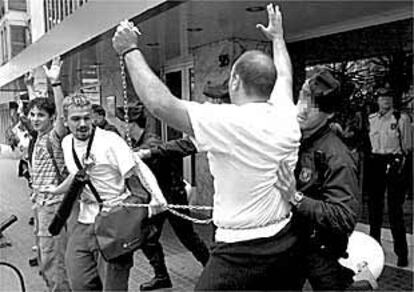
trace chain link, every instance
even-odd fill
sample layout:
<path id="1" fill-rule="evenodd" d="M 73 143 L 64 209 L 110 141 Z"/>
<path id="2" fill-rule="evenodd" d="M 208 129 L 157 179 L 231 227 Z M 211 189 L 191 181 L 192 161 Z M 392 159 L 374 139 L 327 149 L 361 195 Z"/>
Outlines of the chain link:
<path id="1" fill-rule="evenodd" d="M 124 120 L 126 124 L 125 138 L 128 145 L 132 150 L 132 142 L 131 138 L 128 123 L 129 125 L 128 105 L 127 86 L 126 78 L 125 65 L 125 64 L 122 56 L 119 56 L 119 59 L 121 71 L 121 78 L 122 82 L 123 98 L 124 118 Z"/>
<path id="2" fill-rule="evenodd" d="M 185 205 L 167 204 L 166 207 L 167 211 L 176 216 L 180 217 L 184 219 L 192 222 L 196 224 L 209 224 L 213 221 L 212 220 L 211 218 L 207 219 L 200 219 L 194 218 L 192 217 L 174 210 L 174 209 L 195 210 L 211 210 L 214 208 L 209 206 L 189 205 Z M 101 203 L 105 207 L 117 207 L 119 206 L 124 207 L 128 207 L 147 208 L 151 206 L 149 204 L 137 203 L 130 203 L 118 202 L 120 203 L 110 204 Z"/>

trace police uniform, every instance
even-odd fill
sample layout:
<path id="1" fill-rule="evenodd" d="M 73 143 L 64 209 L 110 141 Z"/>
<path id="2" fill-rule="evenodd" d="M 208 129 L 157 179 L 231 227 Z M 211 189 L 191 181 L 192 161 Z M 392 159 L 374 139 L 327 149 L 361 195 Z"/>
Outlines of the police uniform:
<path id="1" fill-rule="evenodd" d="M 156 135 L 145 131 L 141 137 L 137 140 L 131 137 L 133 150 L 146 149 L 151 149 L 152 156 L 143 160 L 153 172 L 166 199 L 169 204 L 188 205 L 188 201 L 181 169 L 182 167 L 181 158 L 191 154 L 196 153 L 196 149 L 189 139 L 180 139 L 163 144 L 160 138 Z M 141 285 L 139 290 L 151 290 L 163 288 L 168 288 L 172 286 L 165 262 L 164 254 L 160 239 L 163 225 L 166 219 L 167 219 L 180 241 L 194 256 L 203 266 L 207 263 L 209 256 L 209 251 L 205 244 L 194 230 L 192 223 L 168 212 L 164 212 L 155 216 L 150 219 L 150 223 L 156 227 L 157 232 L 143 245 L 142 250 L 144 254 L 149 261 L 155 272 L 155 277 L 150 281 Z M 137 107 L 131 107 L 128 112 L 130 121 L 135 121 L 142 116 L 142 110 Z M 124 116 L 121 108 L 117 111 L 119 119 L 123 120 Z M 185 215 L 190 215 L 190 210 L 179 210 Z"/>
<path id="2" fill-rule="evenodd" d="M 353 271 L 340 265 L 337 260 L 345 255 L 348 242 L 348 237 L 354 229 L 356 223 L 358 208 L 357 196 L 358 192 L 357 168 L 349 150 L 341 140 L 333 133 L 328 124 L 326 124 L 308 138 L 302 141 L 299 153 L 299 160 L 295 172 L 295 176 L 297 180 L 297 189 L 304 194 L 302 201 L 294 209 L 294 218 L 304 242 L 306 275 L 314 290 L 343 290 L 353 282 Z"/>
<path id="3" fill-rule="evenodd" d="M 383 213 L 385 191 L 387 188 L 387 201 L 391 231 L 394 241 L 394 251 L 398 257 L 398 265 L 406 265 L 408 252 L 405 227 L 403 215 L 403 205 L 405 198 L 405 193 L 406 189 L 404 173 L 404 166 L 405 156 L 412 146 L 412 139 L 410 131 L 410 124 L 407 116 L 393 110 L 383 114 L 378 112 L 369 116 L 370 133 L 369 133 L 372 151 L 369 163 L 369 179 L 368 183 L 370 235 L 381 244 L 381 232 Z"/>

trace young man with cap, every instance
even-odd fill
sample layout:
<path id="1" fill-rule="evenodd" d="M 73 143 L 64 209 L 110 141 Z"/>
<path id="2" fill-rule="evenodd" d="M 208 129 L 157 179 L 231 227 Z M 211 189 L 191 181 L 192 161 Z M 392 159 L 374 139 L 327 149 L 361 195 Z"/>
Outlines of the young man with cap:
<path id="1" fill-rule="evenodd" d="M 368 179 L 369 211 L 370 235 L 373 237 L 381 244 L 381 231 L 383 216 L 384 200 L 385 190 L 387 190 L 387 201 L 391 231 L 394 241 L 394 251 L 398 257 L 397 265 L 403 267 L 408 266 L 408 250 L 404 220 L 403 207 L 405 199 L 407 183 L 404 170 L 407 154 L 412 151 L 413 143 L 413 139 L 410 127 L 410 121 L 408 116 L 395 110 L 393 104 L 394 92 L 389 88 L 380 88 L 377 92 L 377 102 L 379 107 L 379 111 L 369 116 L 369 134 L 372 151 L 368 166 L 370 174 Z"/>
<path id="2" fill-rule="evenodd" d="M 118 28 L 113 39 L 113 45 L 118 54 L 124 57 L 128 71 L 137 94 L 150 112 L 171 126 L 193 137 L 198 150 L 207 152 L 211 172 L 214 178 L 214 200 L 213 221 L 216 226 L 215 241 L 209 260 L 196 286 L 196 290 L 293 290 L 300 289 L 300 260 L 297 236 L 293 231 L 291 223 L 291 206 L 287 201 L 282 199 L 278 190 L 273 186 L 276 182 L 276 172 L 282 160 L 287 160 L 292 170 L 297 162 L 300 132 L 292 97 L 292 68 L 284 40 L 281 15 L 278 8 L 268 4 L 269 26 L 258 26 L 273 43 L 274 61 L 261 51 L 247 51 L 237 59 L 232 68 L 228 84 L 231 104 L 202 104 L 177 99 L 150 69 L 138 47 L 139 37 L 131 23 L 123 22 Z"/>
<path id="3" fill-rule="evenodd" d="M 284 197 L 289 200 L 293 208 L 295 226 L 302 235 L 305 274 L 314 290 L 343 290 L 353 283 L 354 271 L 340 265 L 338 259 L 345 255 L 349 236 L 353 231 L 356 224 L 358 208 L 357 196 L 359 192 L 356 165 L 348 148 L 330 128 L 330 120 L 341 105 L 340 83 L 326 70 L 315 74 L 305 82 L 302 88 L 297 106 L 298 110 L 298 119 L 302 133 L 302 139 L 299 151 L 299 160 L 295 170 L 295 179 L 291 180 L 289 170 L 284 166 L 278 171 L 279 183 L 276 187 L 280 188 Z"/>
<path id="4" fill-rule="evenodd" d="M 92 104 L 92 121 L 95 126 L 105 130 L 114 132 L 119 135 L 121 135 L 120 134 L 117 128 L 106 120 L 106 112 L 104 108 L 100 105 L 96 104 Z"/>
<path id="5" fill-rule="evenodd" d="M 179 160 L 183 157 L 182 153 L 191 150 L 190 146 L 186 144 L 184 139 L 178 140 L 184 142 L 177 144 L 173 151 L 168 147 L 171 151 L 166 150 L 160 138 L 154 134 L 150 133 L 146 130 L 146 119 L 143 106 L 133 106 L 128 109 L 129 121 L 128 127 L 130 132 L 134 151 L 150 151 L 150 149 L 159 153 L 142 158 L 153 172 L 166 199 L 169 204 L 188 205 L 188 203 L 182 173 L 179 168 L 181 164 Z M 149 221 L 156 226 L 157 232 L 142 246 L 142 251 L 149 261 L 154 271 L 154 278 L 147 282 L 140 285 L 140 290 L 145 291 L 172 287 L 172 283 L 166 266 L 163 249 L 160 242 L 160 238 L 164 222 L 167 219 L 181 243 L 186 247 L 203 266 L 207 263 L 209 256 L 209 251 L 205 244 L 194 230 L 192 223 L 168 212 L 165 212 L 152 217 Z M 124 112 L 123 108 L 117 108 L 117 117 L 124 122 Z M 189 210 L 180 210 L 180 212 L 189 215 Z M 165 150 L 163 155 L 159 152 Z"/>

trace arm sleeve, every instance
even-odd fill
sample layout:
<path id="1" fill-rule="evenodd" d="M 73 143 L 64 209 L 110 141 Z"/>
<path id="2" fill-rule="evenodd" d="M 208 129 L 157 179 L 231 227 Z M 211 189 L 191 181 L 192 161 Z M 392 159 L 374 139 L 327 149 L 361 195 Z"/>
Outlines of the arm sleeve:
<path id="1" fill-rule="evenodd" d="M 356 167 L 347 163 L 340 161 L 340 159 L 331 158 L 328 162 L 329 166 L 325 173 L 322 189 L 321 199 L 315 199 L 305 196 L 303 200 L 297 209 L 298 214 L 302 217 L 313 222 L 317 227 L 340 233 L 351 233 L 355 227 L 358 210 L 358 203 L 356 198 L 358 193 L 358 185 Z"/>
<path id="2" fill-rule="evenodd" d="M 406 114 L 402 114 L 401 116 L 399 125 L 401 134 L 401 140 L 404 152 L 407 153 L 412 152 L 413 148 L 414 140 L 412 127 L 410 123 L 410 119 Z"/>
<path id="3" fill-rule="evenodd" d="M 183 158 L 190 155 L 197 153 L 197 150 L 195 146 L 187 136 L 185 138 L 174 140 L 169 141 L 161 145 L 151 148 L 151 157 L 160 159 L 179 158 Z"/>

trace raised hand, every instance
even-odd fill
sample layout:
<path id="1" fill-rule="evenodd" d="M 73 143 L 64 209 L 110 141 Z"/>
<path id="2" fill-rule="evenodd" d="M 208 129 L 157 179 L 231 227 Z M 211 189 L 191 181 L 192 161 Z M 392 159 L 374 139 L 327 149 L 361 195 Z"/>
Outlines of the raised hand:
<path id="1" fill-rule="evenodd" d="M 52 83 L 59 81 L 60 74 L 61 68 L 63 61 L 60 60 L 60 57 L 55 57 L 52 61 L 50 68 L 49 68 L 45 65 L 43 65 L 43 68 L 46 75 L 49 81 Z"/>
<path id="2" fill-rule="evenodd" d="M 266 37 L 270 40 L 272 41 L 278 39 L 282 39 L 283 41 L 283 32 L 282 15 L 279 9 L 279 6 L 275 6 L 272 4 L 268 4 L 267 6 L 268 18 L 268 23 L 267 27 L 265 27 L 261 24 L 257 24 L 256 27 L 261 30 Z"/>
<path id="3" fill-rule="evenodd" d="M 30 86 L 31 88 L 34 84 L 34 76 L 33 71 L 30 71 L 26 73 L 24 77 L 24 81 L 26 86 L 28 87 Z"/>
<path id="4" fill-rule="evenodd" d="M 137 27 L 134 26 L 133 23 L 126 20 L 120 22 L 120 24 L 117 28 L 112 40 L 115 51 L 120 55 L 129 50 L 129 49 L 138 48 L 138 38 L 141 34 Z"/>
<path id="5" fill-rule="evenodd" d="M 293 197 L 296 191 L 296 180 L 293 173 L 290 169 L 287 163 L 288 162 L 282 161 L 280 166 L 276 173 L 277 179 L 276 183 L 274 185 L 280 192 L 283 198 L 284 199 L 289 202 Z"/>

